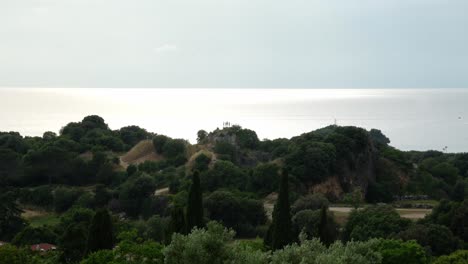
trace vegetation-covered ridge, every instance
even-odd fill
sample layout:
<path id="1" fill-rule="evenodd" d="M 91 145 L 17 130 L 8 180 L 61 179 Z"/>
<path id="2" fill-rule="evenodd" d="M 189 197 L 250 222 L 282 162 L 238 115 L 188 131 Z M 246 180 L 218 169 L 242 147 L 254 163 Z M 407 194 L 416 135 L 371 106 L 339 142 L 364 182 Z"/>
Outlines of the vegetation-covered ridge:
<path id="1" fill-rule="evenodd" d="M 401 151 L 389 145 L 391 141 L 377 129 L 366 130 L 358 127 L 329 126 L 288 139 L 259 140 L 256 132 L 236 125 L 208 132 L 201 129 L 197 134 L 197 143 L 149 132 L 136 125 L 112 131 L 100 116 L 87 116 L 82 121 L 69 123 L 59 133 L 45 132 L 43 137 L 24 137 L 15 132 L 0 132 L 0 240 L 8 243 L 0 247 L 0 263 L 142 263 L 288 263 L 430 263 L 459 263 L 452 260 L 465 258 L 468 239 L 468 153 L 453 154 L 436 151 Z M 435 207 L 425 219 L 413 221 L 401 217 L 394 207 Z M 54 244 L 56 251 L 39 254 L 30 253 L 31 246 L 40 243 Z M 333 210 L 332 204 L 343 204 L 359 209 L 345 215 Z"/>

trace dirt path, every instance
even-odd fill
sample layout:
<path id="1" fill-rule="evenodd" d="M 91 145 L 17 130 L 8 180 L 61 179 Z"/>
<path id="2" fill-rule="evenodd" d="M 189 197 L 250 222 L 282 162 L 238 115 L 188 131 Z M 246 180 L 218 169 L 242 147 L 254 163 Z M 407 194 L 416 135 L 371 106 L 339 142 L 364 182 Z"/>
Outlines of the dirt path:
<path id="1" fill-rule="evenodd" d="M 432 212 L 432 209 L 407 209 L 399 208 L 395 210 L 400 214 L 401 217 L 411 219 L 421 219 Z M 349 214 L 353 209 L 354 208 L 348 207 L 329 207 L 330 211 L 334 212 L 345 213 Z"/>

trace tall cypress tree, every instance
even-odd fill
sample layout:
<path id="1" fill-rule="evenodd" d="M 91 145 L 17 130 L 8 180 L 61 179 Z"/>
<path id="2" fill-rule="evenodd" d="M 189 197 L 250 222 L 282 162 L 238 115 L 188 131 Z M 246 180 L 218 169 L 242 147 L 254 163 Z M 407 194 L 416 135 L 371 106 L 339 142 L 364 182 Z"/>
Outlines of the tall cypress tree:
<path id="1" fill-rule="evenodd" d="M 284 170 L 281 179 L 280 183 L 278 199 L 275 205 L 273 213 L 273 219 L 271 233 L 271 247 L 276 250 L 276 249 L 280 249 L 294 241 L 293 240 L 292 231 L 291 215 L 290 210 L 289 195 L 288 174 L 286 170 Z"/>
<path id="2" fill-rule="evenodd" d="M 319 229 L 319 233 L 320 241 L 324 244 L 328 246 L 329 245 L 333 242 L 333 239 L 329 231 L 328 217 L 327 212 L 328 211 L 326 206 L 322 206 L 320 216 Z"/>
<path id="3" fill-rule="evenodd" d="M 188 199 L 187 214 L 186 218 L 187 222 L 187 226 L 186 231 L 189 232 L 195 227 L 199 227 L 200 228 L 204 226 L 203 221 L 203 212 L 202 197 L 202 193 L 200 183 L 199 172 L 195 171 L 192 178 L 192 185 L 191 185 Z"/>
<path id="4" fill-rule="evenodd" d="M 113 233 L 112 222 L 111 217 L 107 209 L 101 209 L 96 212 L 93 218 L 91 224 L 89 228 L 88 242 L 87 251 L 89 253 L 97 251 L 103 249 L 113 249 Z"/>
<path id="5" fill-rule="evenodd" d="M 185 232 L 186 223 L 185 218 L 183 207 L 175 206 L 171 209 L 171 211 L 170 232 L 175 233 L 179 233 L 184 234 Z"/>

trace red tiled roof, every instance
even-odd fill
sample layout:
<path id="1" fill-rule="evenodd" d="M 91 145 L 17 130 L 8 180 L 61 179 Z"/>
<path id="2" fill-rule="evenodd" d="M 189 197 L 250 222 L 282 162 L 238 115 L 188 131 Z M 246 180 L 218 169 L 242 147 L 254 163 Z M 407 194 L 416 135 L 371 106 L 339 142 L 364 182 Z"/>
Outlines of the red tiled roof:
<path id="1" fill-rule="evenodd" d="M 55 250 L 56 248 L 56 246 L 51 244 L 45 243 L 39 243 L 41 244 L 37 244 L 31 245 L 31 250 L 34 251 L 44 251 Z"/>

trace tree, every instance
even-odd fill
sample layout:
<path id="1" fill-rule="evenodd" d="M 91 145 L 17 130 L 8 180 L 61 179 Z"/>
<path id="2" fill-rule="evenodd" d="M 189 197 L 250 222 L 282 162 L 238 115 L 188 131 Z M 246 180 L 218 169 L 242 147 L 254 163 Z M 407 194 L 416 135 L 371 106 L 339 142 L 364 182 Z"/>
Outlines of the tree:
<path id="1" fill-rule="evenodd" d="M 14 246 L 10 245 L 2 245 L 4 246 L 0 246 L 0 263 L 11 264 L 19 264 L 32 263 L 31 260 L 30 255 L 28 255 L 28 252 L 24 249 L 18 248 Z"/>
<path id="2" fill-rule="evenodd" d="M 333 214 L 327 210 L 327 215 L 326 224 L 325 221 L 320 219 L 323 217 L 322 210 L 313 210 L 307 209 L 298 212 L 293 216 L 292 221 L 293 226 L 295 235 L 300 236 L 300 234 L 304 234 L 309 238 L 315 237 L 316 238 L 324 237 L 326 236 L 331 243 L 337 239 L 339 234 L 339 227 L 334 218 Z"/>
<path id="3" fill-rule="evenodd" d="M 258 147 L 260 142 L 257 135 L 255 131 L 247 129 L 240 129 L 236 131 L 236 141 L 238 145 L 242 148 L 255 149 Z"/>
<path id="4" fill-rule="evenodd" d="M 174 159 L 181 155 L 185 156 L 186 152 L 186 141 L 182 139 L 170 139 L 164 144 L 162 153 L 169 159 Z"/>
<path id="5" fill-rule="evenodd" d="M 199 172 L 195 171 L 192 177 L 192 184 L 190 188 L 188 201 L 187 204 L 187 231 L 192 230 L 195 226 L 200 228 L 204 226 L 203 221 L 203 210 L 202 193 L 200 183 Z"/>
<path id="6" fill-rule="evenodd" d="M 290 152 L 286 157 L 285 161 L 288 168 L 291 168 L 291 174 L 306 182 L 318 183 L 325 179 L 332 171 L 335 164 L 336 156 L 336 150 L 334 144 L 319 142 L 305 142 L 291 148 Z"/>
<path id="7" fill-rule="evenodd" d="M 299 212 L 300 211 L 308 209 L 309 210 L 318 210 L 322 208 L 323 207 L 327 207 L 329 206 L 329 202 L 327 198 L 322 194 L 318 193 L 314 193 L 316 194 L 311 194 L 304 196 L 301 197 L 294 202 L 291 208 L 292 209 L 292 213 L 295 214 Z"/>
<path id="8" fill-rule="evenodd" d="M 22 210 L 17 206 L 16 200 L 14 196 L 11 192 L 8 192 L 0 195 L 0 240 L 11 240 L 15 234 L 21 230 L 25 226 L 25 222 L 21 217 Z"/>
<path id="9" fill-rule="evenodd" d="M 122 185 L 121 190 L 119 194 L 119 199 L 121 203 L 122 207 L 126 214 L 131 217 L 135 217 L 139 215 L 142 211 L 144 200 L 152 195 L 156 189 L 156 185 L 153 178 L 145 174 L 133 178 L 133 177 L 126 182 Z"/>
<path id="10" fill-rule="evenodd" d="M 57 232 L 62 235 L 68 227 L 73 225 L 74 226 L 82 224 L 82 225 L 86 227 L 86 234 L 84 235 L 87 235 L 88 228 L 91 223 L 92 220 L 95 212 L 92 210 L 87 208 L 73 207 L 62 215 L 60 218 L 60 222 L 57 228 Z M 86 246 L 86 240 L 82 242 L 84 242 Z"/>
<path id="11" fill-rule="evenodd" d="M 393 234 L 396 234 L 405 229 L 411 222 L 410 220 L 401 218 L 394 208 L 388 205 L 381 205 L 377 206 L 370 206 L 360 210 L 353 210 L 351 213 L 345 226 L 343 235 L 345 240 L 355 240 L 364 241 L 373 238 L 386 238 Z"/>
<path id="12" fill-rule="evenodd" d="M 458 169 L 449 163 L 447 162 L 443 162 L 434 166 L 429 169 L 430 173 L 434 176 L 442 179 L 448 183 L 451 184 L 455 184 L 458 177 Z"/>
<path id="13" fill-rule="evenodd" d="M 241 236 L 250 236 L 255 235 L 255 226 L 266 223 L 266 216 L 262 201 L 251 199 L 244 197 L 237 196 L 230 192 L 218 190 L 210 194 L 204 201 L 204 205 L 206 209 L 210 220 L 215 220 L 221 222 L 225 227 L 232 228 Z"/>
<path id="14" fill-rule="evenodd" d="M 208 133 L 204 130 L 199 130 L 197 133 L 197 143 L 199 144 L 203 144 L 208 135 Z"/>
<path id="15" fill-rule="evenodd" d="M 159 215 L 155 215 L 148 219 L 147 223 L 147 229 L 144 236 L 157 242 L 162 243 L 167 240 L 166 238 L 167 226 L 168 228 L 167 222 L 167 218 L 163 218 Z"/>
<path id="16" fill-rule="evenodd" d="M 215 222 L 209 222 L 206 229 L 193 229 L 191 233 L 185 236 L 180 234 L 174 234 L 171 243 L 163 250 L 166 264 L 173 264 L 204 263 L 217 264 L 230 263 L 228 261 L 232 253 L 230 246 L 233 242 L 234 232 L 226 229 L 221 225 Z"/>
<path id="17" fill-rule="evenodd" d="M 303 237 L 301 237 L 300 245 L 295 243 L 287 246 L 280 250 L 274 251 L 271 256 L 271 264 L 282 264 L 286 263 L 291 264 L 313 264 L 317 263 L 350 264 L 372 264 L 381 263 L 382 259 L 381 254 L 375 251 L 381 241 L 375 239 L 364 242 L 349 242 L 345 244 L 339 241 L 332 244 L 328 249 L 316 238 L 311 240 L 307 240 Z"/>
<path id="18" fill-rule="evenodd" d="M 163 152 L 163 148 L 167 141 L 171 139 L 170 138 L 164 135 L 156 135 L 153 139 L 152 141 L 154 148 L 157 153 L 162 154 Z"/>
<path id="19" fill-rule="evenodd" d="M 108 264 L 113 262 L 115 257 L 113 251 L 111 250 L 101 250 L 96 252 L 95 252 L 88 255 L 85 259 L 80 262 L 80 264 Z"/>
<path id="20" fill-rule="evenodd" d="M 426 264 L 428 261 L 424 249 L 418 244 L 414 241 L 410 241 L 404 242 L 400 240 L 382 240 L 377 250 L 382 256 L 382 264 L 399 264 L 403 263 L 420 264 Z"/>
<path id="21" fill-rule="evenodd" d="M 49 228 L 47 226 L 41 227 L 36 227 L 28 226 L 16 234 L 11 243 L 17 246 L 28 246 L 33 244 L 44 243 L 56 244 L 57 235 Z"/>
<path id="22" fill-rule="evenodd" d="M 95 115 L 91 115 L 83 118 L 83 119 L 81 122 L 82 127 L 87 131 L 94 129 L 99 129 L 106 130 L 108 129 L 108 125 L 107 125 L 102 117 Z"/>
<path id="23" fill-rule="evenodd" d="M 183 208 L 178 206 L 174 206 L 171 210 L 170 233 L 178 233 L 182 234 L 186 232 L 185 230 L 186 224 L 184 212 Z"/>
<path id="24" fill-rule="evenodd" d="M 61 213 L 67 210 L 71 207 L 81 194 L 81 191 L 75 189 L 64 187 L 58 187 L 54 192 L 54 208 L 56 212 Z"/>
<path id="25" fill-rule="evenodd" d="M 357 209 L 364 200 L 363 192 L 362 192 L 361 188 L 357 187 L 351 192 L 346 194 L 345 195 L 343 198 L 343 202 L 350 204 L 356 209 Z"/>
<path id="26" fill-rule="evenodd" d="M 456 208 L 453 213 L 453 217 L 450 226 L 450 228 L 454 234 L 455 234 L 463 240 L 463 241 L 468 242 L 468 220 L 467 222 L 468 216 L 468 198 L 461 203 Z"/>
<path id="27" fill-rule="evenodd" d="M 327 207 L 323 206 L 320 212 L 319 232 L 320 241 L 324 244 L 328 246 L 329 245 L 334 241 L 335 237 L 329 231 L 328 217 L 327 210 L 328 212 Z"/>
<path id="28" fill-rule="evenodd" d="M 195 159 L 195 161 L 193 166 L 193 170 L 203 171 L 207 170 L 209 165 L 211 161 L 211 157 L 203 153 L 199 154 Z"/>
<path id="29" fill-rule="evenodd" d="M 452 193 L 451 194 L 451 198 L 453 201 L 462 202 L 465 198 L 465 189 L 466 187 L 464 182 L 462 181 L 458 181 L 455 185 Z"/>
<path id="30" fill-rule="evenodd" d="M 447 200 L 442 200 L 437 207 L 434 208 L 432 212 L 427 218 L 429 222 L 449 227 L 453 234 L 457 236 L 463 240 L 463 241 L 468 242 L 468 221 L 465 220 L 468 219 L 468 200 L 464 200 L 464 202 L 451 202 Z"/>
<path id="31" fill-rule="evenodd" d="M 467 263 L 468 255 L 468 250 L 459 250 L 447 256 L 442 256 L 436 259 L 433 263 L 434 264 L 465 264 Z"/>
<path id="32" fill-rule="evenodd" d="M 0 147 L 0 186 L 7 186 L 16 183 L 20 182 L 22 175 L 22 170 L 23 168 L 21 160 L 21 155 L 11 149 L 7 148 Z"/>
<path id="33" fill-rule="evenodd" d="M 44 131 L 43 138 L 46 141 L 50 141 L 54 140 L 57 136 L 57 134 L 55 132 L 47 131 L 45 133 Z"/>
<path id="34" fill-rule="evenodd" d="M 121 138 L 124 143 L 131 147 L 135 145 L 142 140 L 148 138 L 149 134 L 146 130 L 141 128 L 137 126 L 129 126 L 125 127 L 122 127 L 119 131 L 120 138 Z"/>
<path id="35" fill-rule="evenodd" d="M 399 233 L 397 237 L 405 241 L 414 240 L 418 242 L 422 246 L 426 247 L 431 254 L 431 255 L 436 256 L 447 254 L 454 251 L 459 248 L 459 239 L 454 236 L 453 234 L 446 226 L 434 224 L 416 224 L 411 226 L 407 229 Z"/>
<path id="36" fill-rule="evenodd" d="M 290 211 L 289 194 L 288 174 L 287 171 L 283 171 L 280 182 L 278 199 L 275 205 L 273 213 L 273 221 L 271 227 L 271 247 L 274 249 L 280 249 L 289 244 L 293 241 L 292 230 L 291 215 Z"/>
<path id="37" fill-rule="evenodd" d="M 218 160 L 214 165 L 212 169 L 203 172 L 201 176 L 201 180 L 205 190 L 213 191 L 219 188 L 233 188 L 241 190 L 245 190 L 248 181 L 248 177 L 243 170 L 232 163 L 228 161 Z"/>
<path id="38" fill-rule="evenodd" d="M 159 264 L 163 263 L 162 245 L 152 241 L 148 241 L 140 242 L 137 236 L 136 230 L 132 230 L 130 231 L 122 232 L 119 236 L 120 243 L 112 250 L 103 250 L 97 251 L 87 256 L 87 258 L 82 261 L 81 264 L 107 264 L 111 263 L 116 264 L 138 264 L 142 263 L 151 264 Z"/>
<path id="39" fill-rule="evenodd" d="M 369 134 L 374 143 L 377 143 L 377 145 L 385 145 L 385 146 L 389 144 L 390 143 L 390 139 L 384 135 L 381 131 L 382 130 L 375 129 L 371 129 L 369 132 Z"/>
<path id="40" fill-rule="evenodd" d="M 111 198 L 111 195 L 104 185 L 100 184 L 97 184 L 95 188 L 94 204 L 96 208 L 101 208 L 106 206 Z"/>
<path id="41" fill-rule="evenodd" d="M 253 192 L 263 194 L 267 194 L 272 192 L 278 189 L 278 185 L 280 177 L 279 174 L 279 168 L 277 164 L 271 163 L 267 163 L 265 164 L 260 164 L 255 167 L 251 175 L 250 175 L 248 184 L 249 186 L 249 190 Z"/>
<path id="42" fill-rule="evenodd" d="M 89 229 L 87 252 L 94 252 L 103 249 L 112 249 L 113 245 L 113 230 L 111 217 L 109 213 L 106 209 L 99 209 L 94 216 Z"/>
<path id="43" fill-rule="evenodd" d="M 132 176 L 135 172 L 137 172 L 138 169 L 136 168 L 138 167 L 132 164 L 131 164 L 127 167 L 126 171 L 128 176 Z"/>
<path id="44" fill-rule="evenodd" d="M 227 141 L 220 140 L 215 142 L 214 151 L 217 155 L 218 159 L 234 162 L 237 160 L 237 150 L 235 146 L 234 145 Z"/>
<path id="45" fill-rule="evenodd" d="M 59 240 L 59 245 L 62 251 L 61 259 L 65 262 L 72 263 L 81 260 L 85 254 L 87 245 L 86 240 L 87 242 L 87 236 L 88 232 L 87 227 L 83 222 L 78 224 L 73 224 L 68 226 L 63 234 Z"/>
<path id="46" fill-rule="evenodd" d="M 104 163 L 100 168 L 96 176 L 97 183 L 98 182 L 102 184 L 108 185 L 112 184 L 111 183 L 114 179 L 116 174 L 112 165 L 113 164 L 108 163 Z"/>

